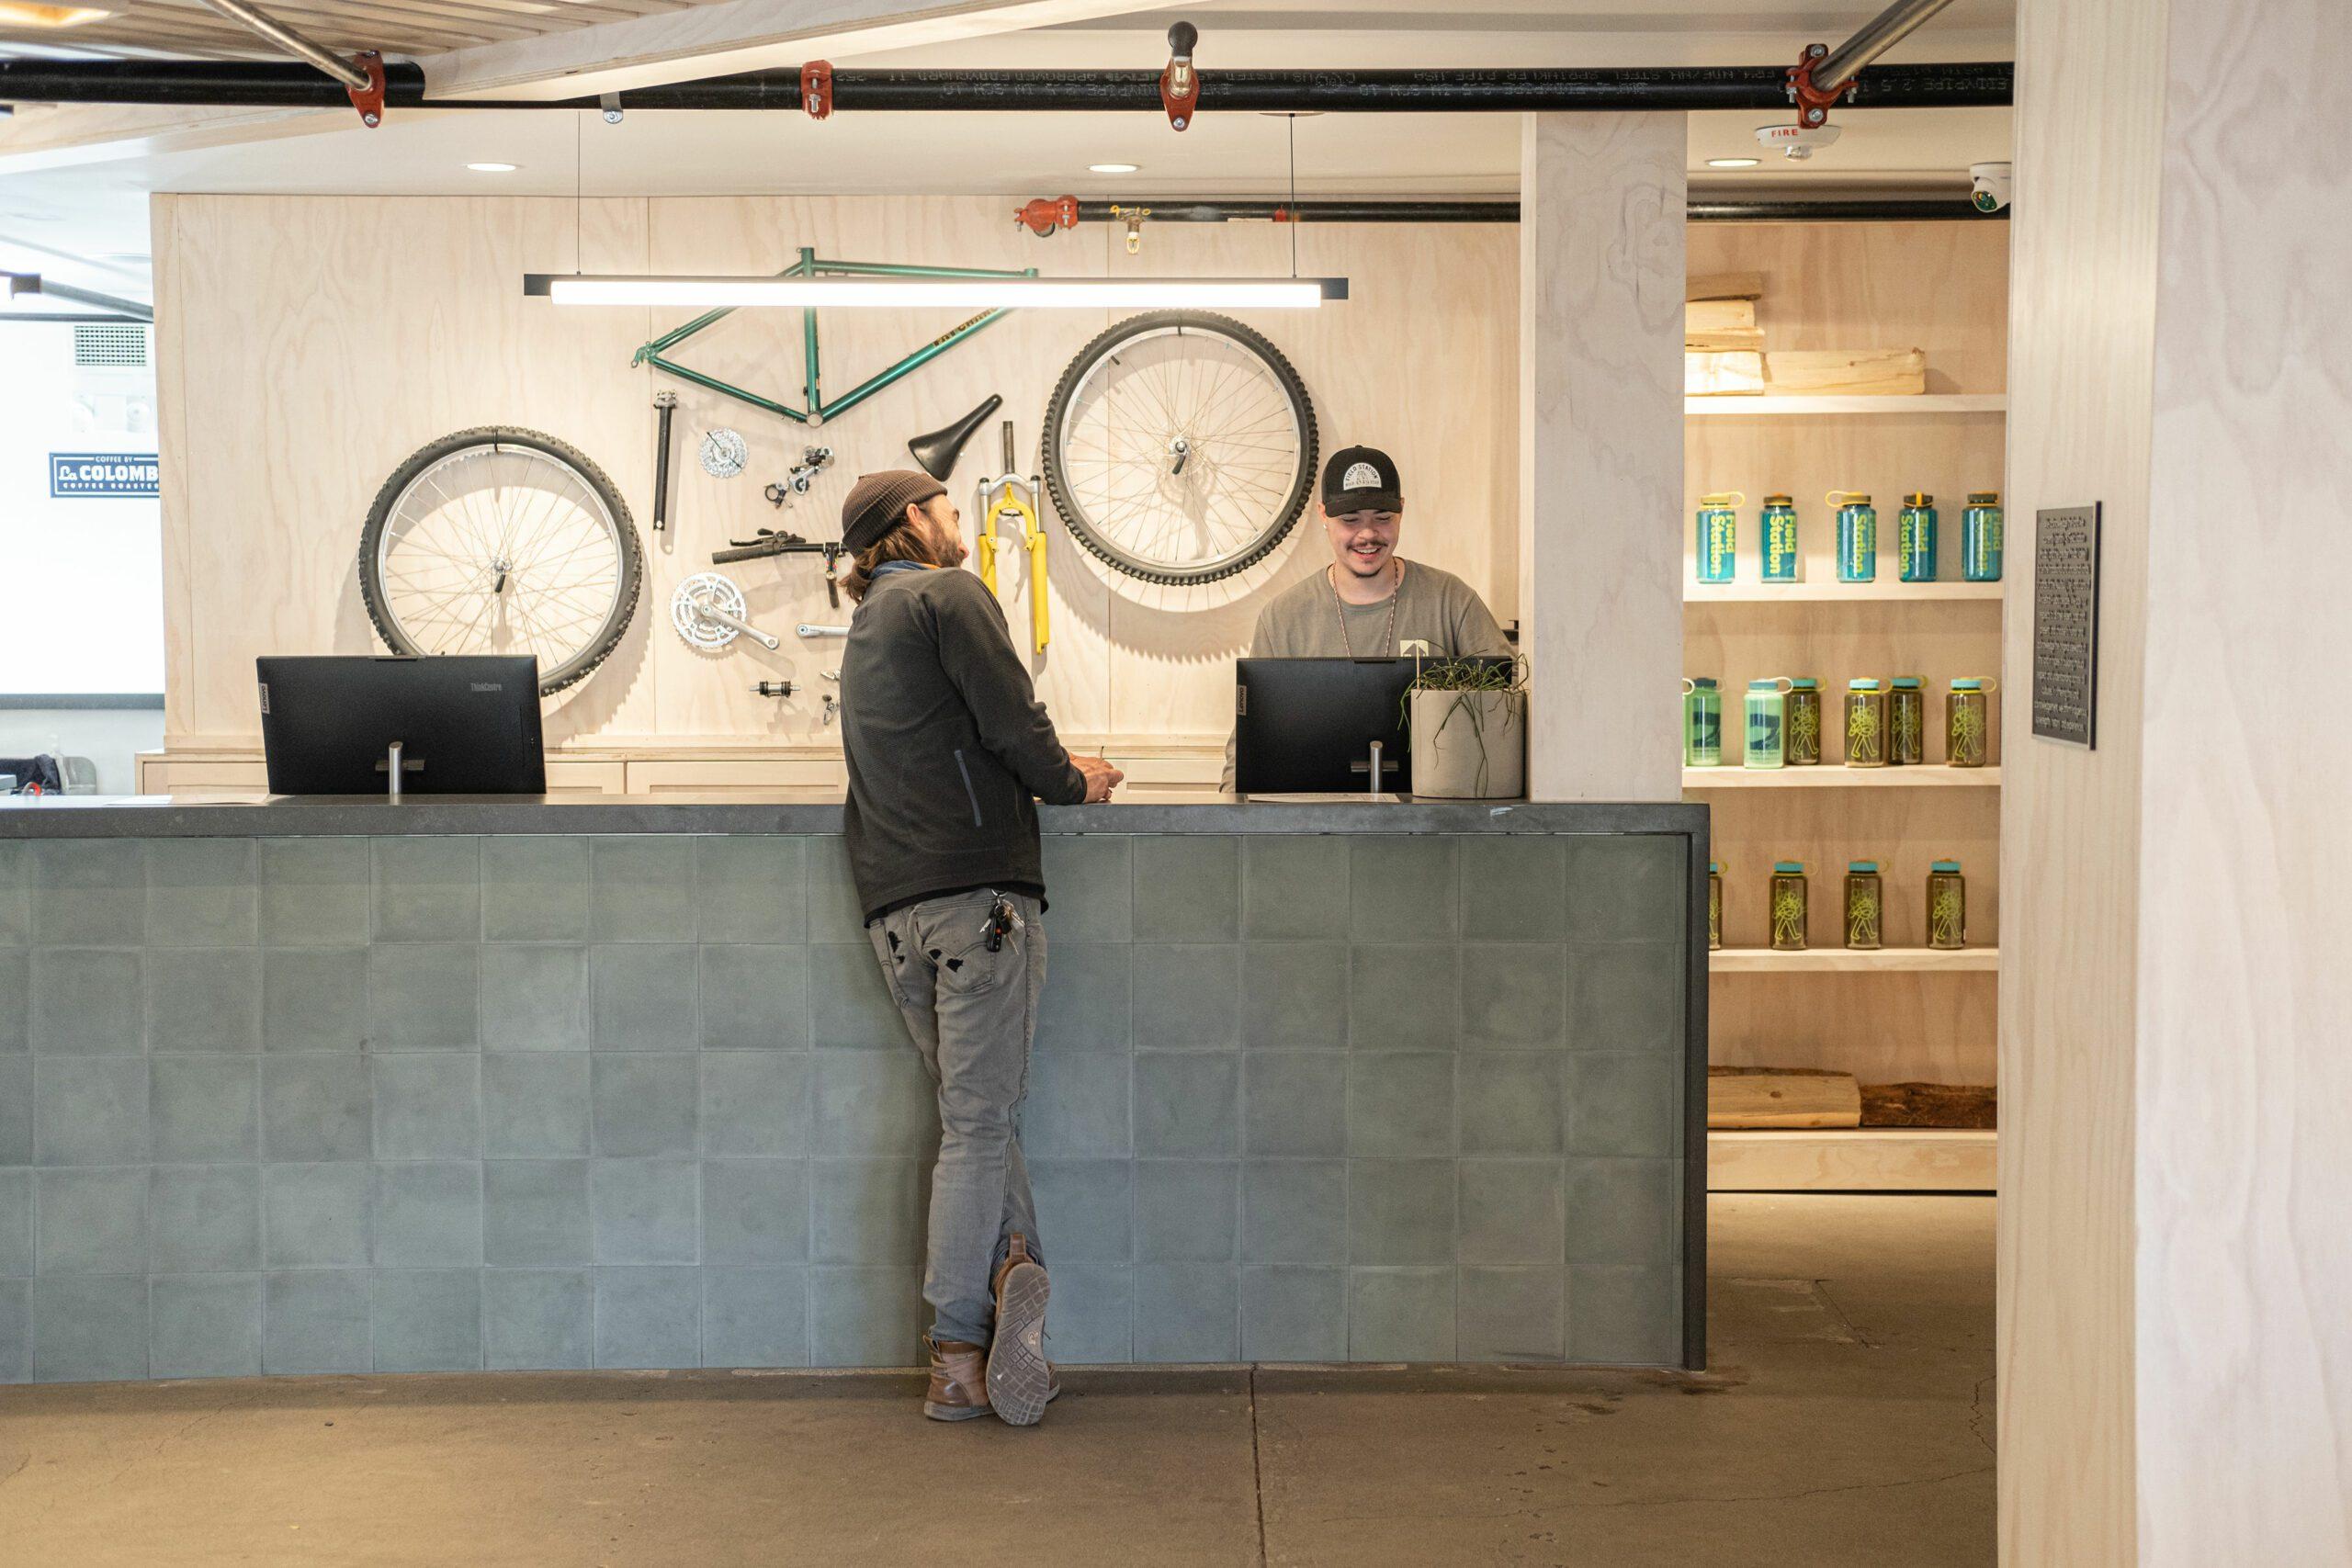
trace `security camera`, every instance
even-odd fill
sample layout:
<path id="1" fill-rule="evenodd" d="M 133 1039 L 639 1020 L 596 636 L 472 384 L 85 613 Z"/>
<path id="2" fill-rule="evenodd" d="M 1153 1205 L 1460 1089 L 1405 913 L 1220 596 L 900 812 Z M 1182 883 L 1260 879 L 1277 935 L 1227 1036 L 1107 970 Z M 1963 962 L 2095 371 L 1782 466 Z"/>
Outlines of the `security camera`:
<path id="1" fill-rule="evenodd" d="M 2007 208 L 2011 201 L 2012 173 L 2009 162 L 1974 164 L 1971 165 L 1973 204 L 1980 213 L 1991 214 Z"/>

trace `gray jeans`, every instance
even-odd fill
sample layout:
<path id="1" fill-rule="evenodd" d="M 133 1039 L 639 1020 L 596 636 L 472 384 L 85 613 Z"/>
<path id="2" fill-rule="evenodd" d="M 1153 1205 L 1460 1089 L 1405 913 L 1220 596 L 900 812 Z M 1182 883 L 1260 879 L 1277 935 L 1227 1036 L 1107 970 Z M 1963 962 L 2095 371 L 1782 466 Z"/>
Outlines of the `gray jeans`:
<path id="1" fill-rule="evenodd" d="M 1018 1139 L 1018 1120 L 1046 963 L 1046 940 L 1037 899 L 1009 893 L 1023 922 L 991 953 L 985 940 L 995 893 L 978 891 L 945 896 L 891 912 L 867 928 L 883 974 L 936 1089 L 943 1139 L 933 1176 L 924 1296 L 934 1311 L 933 1338 L 986 1346 L 994 1316 L 990 1276 L 1007 1235 L 1019 1230 L 1042 1261 L 1031 1190 Z"/>

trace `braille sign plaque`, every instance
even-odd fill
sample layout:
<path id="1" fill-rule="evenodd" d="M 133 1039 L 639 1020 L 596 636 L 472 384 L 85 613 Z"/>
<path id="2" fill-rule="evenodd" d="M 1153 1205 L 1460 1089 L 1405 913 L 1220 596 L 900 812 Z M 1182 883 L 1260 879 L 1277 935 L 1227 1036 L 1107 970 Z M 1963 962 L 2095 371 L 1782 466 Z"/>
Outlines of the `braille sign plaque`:
<path id="1" fill-rule="evenodd" d="M 2035 548 L 2034 630 L 2031 726 L 2033 736 L 2094 748 L 2096 732 L 2098 612 L 2101 502 L 2086 506 L 2037 511 Z"/>

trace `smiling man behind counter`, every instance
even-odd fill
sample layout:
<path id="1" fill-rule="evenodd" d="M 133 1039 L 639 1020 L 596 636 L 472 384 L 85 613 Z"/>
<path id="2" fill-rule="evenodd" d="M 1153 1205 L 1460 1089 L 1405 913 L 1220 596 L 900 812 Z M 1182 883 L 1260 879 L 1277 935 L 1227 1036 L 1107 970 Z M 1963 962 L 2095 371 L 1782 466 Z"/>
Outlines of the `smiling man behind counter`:
<path id="1" fill-rule="evenodd" d="M 1323 468 L 1320 513 L 1333 558 L 1331 565 L 1281 593 L 1261 613 L 1248 653 L 1252 658 L 1386 658 L 1419 653 L 1438 657 L 1509 657 L 1513 651 L 1486 604 L 1466 583 L 1442 570 L 1406 560 L 1396 553 L 1404 510 L 1399 472 L 1388 454 L 1368 446 L 1352 446 L 1335 453 Z M 1235 744 L 1229 735 L 1221 785 L 1229 794 L 1235 785 Z"/>

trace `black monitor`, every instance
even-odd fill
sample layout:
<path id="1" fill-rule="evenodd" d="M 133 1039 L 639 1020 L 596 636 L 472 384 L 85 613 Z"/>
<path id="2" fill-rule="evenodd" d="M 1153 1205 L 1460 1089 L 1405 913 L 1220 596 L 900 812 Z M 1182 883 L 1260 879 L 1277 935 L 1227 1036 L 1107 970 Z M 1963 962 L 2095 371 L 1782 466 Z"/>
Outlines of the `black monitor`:
<path id="1" fill-rule="evenodd" d="M 546 788 L 537 659 L 527 656 L 447 655 L 424 657 L 292 656 L 256 660 L 268 789 L 277 795 L 497 794 L 543 795 Z M 401 747 L 401 790 L 392 792 L 390 756 L 395 743 Z"/>
<path id="2" fill-rule="evenodd" d="M 1404 700 L 1418 661 L 1413 659 L 1244 658 L 1237 665 L 1236 790 L 1242 795 L 1317 794 L 1363 794 L 1371 792 L 1371 745 L 1381 745 L 1382 781 L 1376 793 L 1403 794 L 1410 791 L 1410 753 L 1403 720 Z"/>

